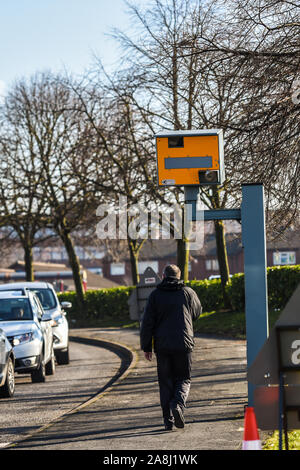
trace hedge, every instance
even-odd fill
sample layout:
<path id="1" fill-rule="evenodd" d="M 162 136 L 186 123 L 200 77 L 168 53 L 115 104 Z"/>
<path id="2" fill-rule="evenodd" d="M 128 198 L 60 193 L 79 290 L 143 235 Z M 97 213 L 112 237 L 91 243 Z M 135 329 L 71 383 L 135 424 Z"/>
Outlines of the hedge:
<path id="1" fill-rule="evenodd" d="M 81 327 L 99 324 L 99 321 L 103 323 L 108 322 L 116 323 L 118 322 L 127 321 L 129 316 L 129 311 L 127 302 L 134 287 L 120 287 L 116 288 L 95 290 L 87 290 L 85 297 L 86 303 L 86 307 L 85 312 L 81 312 L 78 305 L 76 293 L 74 292 L 66 292 L 57 294 L 60 302 L 67 301 L 72 303 L 72 308 L 67 310 L 67 316 L 73 326 Z"/>
<path id="2" fill-rule="evenodd" d="M 270 310 L 282 310 L 297 287 L 300 283 L 300 265 L 296 265 L 294 266 L 284 266 L 267 268 L 268 301 L 268 306 Z M 244 311 L 245 307 L 244 282 L 244 274 L 237 274 L 232 276 L 231 281 L 227 286 L 227 290 L 235 311 Z"/>
<path id="3" fill-rule="evenodd" d="M 72 307 L 68 312 L 68 316 L 72 326 L 82 327 L 87 326 L 96 326 L 100 324 L 116 324 L 119 322 L 128 322 L 129 316 L 128 299 L 134 287 L 120 287 L 111 289 L 89 290 L 86 293 L 86 307 L 85 312 L 80 312 L 75 292 L 67 292 L 58 294 L 60 301 L 71 301 Z M 269 310 L 281 310 L 285 305 L 300 282 L 300 265 L 294 266 L 275 267 L 267 268 L 268 294 Z M 196 280 L 185 283 L 195 290 L 201 301 L 204 313 L 224 308 L 220 278 L 212 280 Z M 235 311 L 243 312 L 245 308 L 244 285 L 244 273 L 233 275 L 227 287 L 228 293 Z"/>
<path id="4" fill-rule="evenodd" d="M 220 279 L 213 279 L 211 280 L 196 280 L 187 282 L 186 285 L 192 288 L 197 294 L 202 303 L 203 311 L 207 312 L 222 309 L 224 305 L 223 302 L 223 298 Z"/>

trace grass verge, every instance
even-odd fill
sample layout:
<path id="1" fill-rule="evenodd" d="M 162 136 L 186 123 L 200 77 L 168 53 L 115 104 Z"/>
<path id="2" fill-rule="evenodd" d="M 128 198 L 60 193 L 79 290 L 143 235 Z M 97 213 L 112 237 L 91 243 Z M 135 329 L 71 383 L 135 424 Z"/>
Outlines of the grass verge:
<path id="1" fill-rule="evenodd" d="M 215 311 L 211 312 L 204 312 L 194 324 L 194 331 L 200 333 L 209 334 L 213 334 L 240 339 L 246 339 L 246 327 L 245 312 L 220 311 Z M 269 328 L 271 329 L 280 314 L 280 311 L 271 311 L 269 314 Z"/>

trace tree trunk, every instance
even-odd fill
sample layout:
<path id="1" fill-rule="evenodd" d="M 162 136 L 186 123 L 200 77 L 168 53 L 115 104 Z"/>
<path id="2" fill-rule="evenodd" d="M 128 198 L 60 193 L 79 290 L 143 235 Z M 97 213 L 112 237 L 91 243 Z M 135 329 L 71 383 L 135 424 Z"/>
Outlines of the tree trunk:
<path id="1" fill-rule="evenodd" d="M 25 265 L 26 281 L 30 282 L 34 281 L 33 261 L 32 247 L 31 244 L 25 244 L 24 247 L 24 261 Z"/>
<path id="2" fill-rule="evenodd" d="M 133 285 L 137 285 L 139 283 L 140 279 L 138 269 L 138 265 L 139 253 L 141 248 L 144 241 L 140 242 L 133 240 L 128 237 L 128 244 L 130 255 L 131 268 L 132 278 Z"/>
<path id="3" fill-rule="evenodd" d="M 214 222 L 216 238 L 217 254 L 218 261 L 219 265 L 219 270 L 221 278 L 221 283 L 224 303 L 225 308 L 232 308 L 230 300 L 228 295 L 226 291 L 226 286 L 229 280 L 229 268 L 227 252 L 226 243 L 225 237 L 224 224 L 222 220 L 215 220 Z"/>
<path id="4" fill-rule="evenodd" d="M 177 240 L 177 264 L 181 271 L 181 279 L 183 279 L 186 283 L 189 279 L 189 273 L 188 269 L 189 259 L 189 242 L 183 238 Z"/>
<path id="5" fill-rule="evenodd" d="M 79 260 L 75 252 L 73 241 L 68 230 L 63 228 L 60 234 L 60 236 L 65 246 L 72 271 L 78 303 L 81 310 L 83 311 L 85 307 L 85 299 L 82 281 L 80 270 L 80 265 Z"/>

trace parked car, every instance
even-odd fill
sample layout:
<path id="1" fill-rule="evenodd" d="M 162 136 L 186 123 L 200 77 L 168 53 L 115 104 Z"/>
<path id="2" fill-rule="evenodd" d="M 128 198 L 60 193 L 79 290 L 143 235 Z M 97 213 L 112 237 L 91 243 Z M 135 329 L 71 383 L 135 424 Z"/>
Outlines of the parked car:
<path id="1" fill-rule="evenodd" d="M 15 387 L 15 372 L 14 374 L 15 358 L 13 349 L 4 331 L 0 328 L 0 397 L 11 397 L 14 395 Z"/>
<path id="2" fill-rule="evenodd" d="M 30 373 L 32 382 L 45 382 L 45 375 L 53 375 L 55 371 L 55 359 L 53 347 L 53 334 L 49 319 L 45 317 L 43 309 L 37 296 L 32 292 L 28 291 L 24 294 L 17 291 L 3 292 L 0 292 L 0 326 L 4 331 L 13 348 L 15 359 L 15 371 L 19 373 Z"/>
<path id="3" fill-rule="evenodd" d="M 0 291 L 17 290 L 24 293 L 26 289 L 35 292 L 39 299 L 45 312 L 45 318 L 51 319 L 51 325 L 53 329 L 54 347 L 54 351 L 57 363 L 58 364 L 69 364 L 69 327 L 66 315 L 65 309 L 71 308 L 72 304 L 69 302 L 59 302 L 57 295 L 51 283 L 45 282 L 15 282 L 17 283 L 12 283 L 0 285 Z"/>
<path id="4" fill-rule="evenodd" d="M 220 279 L 222 277 L 219 275 L 210 275 L 208 278 L 208 280 L 216 279 Z M 231 278 L 232 276 L 230 273 L 229 277 Z"/>

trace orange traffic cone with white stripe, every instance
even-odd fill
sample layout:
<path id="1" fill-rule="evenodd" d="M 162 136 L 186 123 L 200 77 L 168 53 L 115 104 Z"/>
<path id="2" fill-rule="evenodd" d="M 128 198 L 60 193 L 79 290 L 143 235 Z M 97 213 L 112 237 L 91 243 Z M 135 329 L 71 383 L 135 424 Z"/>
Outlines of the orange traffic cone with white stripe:
<path id="1" fill-rule="evenodd" d="M 247 407 L 245 412 L 244 423 L 244 435 L 243 439 L 242 450 L 261 450 L 261 442 L 259 436 L 254 408 L 252 407 Z"/>

